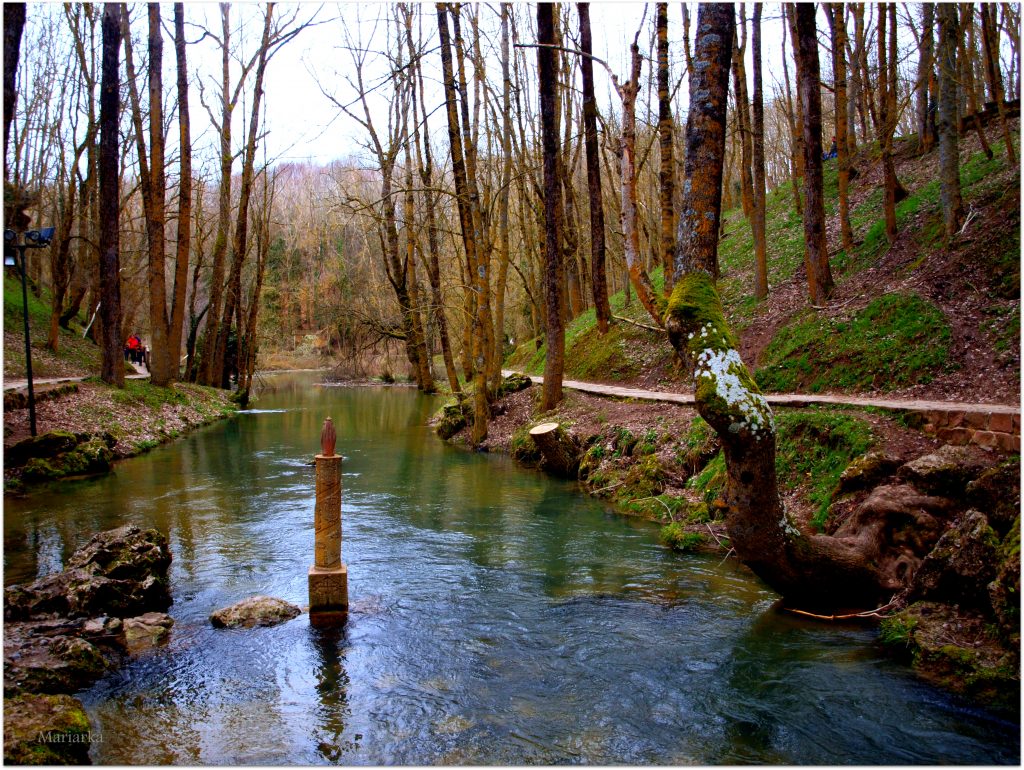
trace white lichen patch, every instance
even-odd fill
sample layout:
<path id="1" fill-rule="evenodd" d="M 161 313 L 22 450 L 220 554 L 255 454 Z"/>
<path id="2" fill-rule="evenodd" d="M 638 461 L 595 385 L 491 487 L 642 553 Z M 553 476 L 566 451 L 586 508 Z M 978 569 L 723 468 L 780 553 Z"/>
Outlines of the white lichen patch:
<path id="1" fill-rule="evenodd" d="M 736 349 L 716 350 L 706 346 L 696 357 L 695 379 L 699 388 L 702 380 L 709 381 L 714 385 L 716 395 L 726 403 L 731 414 L 740 417 L 729 426 L 730 432 L 736 433 L 748 429 L 759 439 L 762 432 L 774 432 L 775 427 L 773 415 L 764 396 L 751 390 L 744 384 L 742 375 L 746 370 Z M 705 324 L 697 334 L 701 341 L 706 341 L 711 328 Z"/>
<path id="2" fill-rule="evenodd" d="M 782 502 L 782 517 L 780 523 L 780 525 L 785 534 L 791 537 L 800 537 L 801 533 L 791 520 L 787 509 L 784 502 Z"/>

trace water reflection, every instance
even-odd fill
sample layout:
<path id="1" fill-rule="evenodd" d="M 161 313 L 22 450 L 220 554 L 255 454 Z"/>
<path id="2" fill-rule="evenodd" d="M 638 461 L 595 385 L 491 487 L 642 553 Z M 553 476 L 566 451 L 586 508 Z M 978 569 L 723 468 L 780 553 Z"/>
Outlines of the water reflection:
<path id="1" fill-rule="evenodd" d="M 405 389 L 310 388 L 310 375 L 267 378 L 273 385 L 251 412 L 120 465 L 113 475 L 50 485 L 46 496 L 7 502 L 4 520 L 6 583 L 48 572 L 93 532 L 131 522 L 159 527 L 171 539 L 174 631 L 170 643 L 156 654 L 140 657 L 80 695 L 106 740 L 92 750 L 95 763 L 474 764 L 823 763 L 1015 763 L 1019 757 L 1019 726 L 963 709 L 956 700 L 925 686 L 877 654 L 870 629 L 816 625 L 772 612 L 775 597 L 733 561 L 672 555 L 658 545 L 656 527 L 617 517 L 564 483 L 518 469 L 506 458 L 461 452 L 434 439 L 422 425 L 438 402 Z M 313 557 L 313 457 L 324 417 L 333 417 L 343 455 L 343 554 L 349 568 L 352 611 L 344 629 L 311 629 L 307 615 L 271 630 L 217 631 L 207 623 L 210 611 L 259 592 L 306 604 L 306 572 Z"/>

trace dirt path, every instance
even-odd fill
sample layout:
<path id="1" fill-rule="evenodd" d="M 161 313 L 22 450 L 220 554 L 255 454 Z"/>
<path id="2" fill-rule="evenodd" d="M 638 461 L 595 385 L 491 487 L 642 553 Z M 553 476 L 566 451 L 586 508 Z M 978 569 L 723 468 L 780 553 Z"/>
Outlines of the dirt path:
<path id="1" fill-rule="evenodd" d="M 34 389 L 42 386 L 72 382 L 79 382 L 88 378 L 84 376 L 77 377 L 39 378 L 33 378 L 33 385 Z M 5 379 L 3 383 L 3 391 L 24 389 L 27 388 L 28 383 L 26 379 L 15 379 L 9 380 Z M 126 374 L 126 379 L 145 379 L 151 376 L 147 373 L 137 373 L 133 374 Z"/>
<path id="2" fill-rule="evenodd" d="M 861 408 L 875 408 L 918 416 L 925 432 L 935 434 L 939 439 L 955 444 L 973 443 L 985 447 L 997 447 L 1006 451 L 1020 451 L 1021 409 L 1019 405 L 1001 404 L 980 404 L 964 402 L 882 398 L 821 394 L 766 394 L 766 399 L 772 406 L 795 407 L 819 405 L 851 406 Z M 563 380 L 563 387 L 597 395 L 690 405 L 695 405 L 694 395 L 690 393 L 659 392 L 626 387 L 569 380 Z M 543 376 L 529 375 L 534 382 L 543 383 Z M 507 375 L 512 371 L 502 370 Z"/>

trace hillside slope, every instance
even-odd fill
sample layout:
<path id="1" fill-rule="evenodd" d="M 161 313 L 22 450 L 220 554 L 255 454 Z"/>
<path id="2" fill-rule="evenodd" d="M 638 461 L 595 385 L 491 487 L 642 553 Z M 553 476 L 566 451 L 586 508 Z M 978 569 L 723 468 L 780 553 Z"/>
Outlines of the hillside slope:
<path id="1" fill-rule="evenodd" d="M 726 213 L 719 255 L 722 275 L 720 290 L 743 355 L 765 391 L 865 393 L 980 402 L 1020 403 L 1020 168 L 1006 163 L 1005 147 L 994 145 L 995 157 L 987 160 L 974 133 L 961 142 L 961 180 L 969 219 L 957 241 L 949 247 L 943 243 L 936 152 L 919 155 L 915 136 L 896 141 L 897 176 L 911 195 L 897 207 L 899 233 L 892 246 L 884 238 L 880 160 L 870 148 L 863 148 L 854 161 L 858 175 L 851 185 L 851 216 L 857 246 L 851 255 L 840 250 L 836 189 L 836 161 L 826 163 L 825 175 L 829 244 L 836 291 L 826 308 L 809 307 L 803 263 L 803 226 L 787 184 L 768 195 L 767 216 L 770 296 L 761 304 L 753 299 L 753 246 L 749 223 L 738 208 Z M 599 337 L 592 309 L 573 321 L 567 330 L 565 376 L 668 391 L 688 388 L 665 336 L 619 322 L 605 338 Z M 545 350 L 530 339 L 507 360 L 508 367 L 541 373 Z M 622 293 L 612 298 L 613 313 L 647 322 L 637 302 L 625 308 Z M 1019 120 L 1012 125 L 1019 143 Z"/>

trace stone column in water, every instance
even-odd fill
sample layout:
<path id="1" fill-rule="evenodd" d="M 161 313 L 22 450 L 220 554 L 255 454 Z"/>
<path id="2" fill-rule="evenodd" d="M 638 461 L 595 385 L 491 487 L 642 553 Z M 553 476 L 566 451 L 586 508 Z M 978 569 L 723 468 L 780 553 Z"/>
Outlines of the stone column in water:
<path id="1" fill-rule="evenodd" d="M 336 435 L 331 418 L 326 418 L 321 436 L 321 453 L 315 457 L 315 561 L 308 574 L 310 617 L 312 623 L 343 619 L 348 606 L 347 570 L 341 559 L 341 479 L 342 457 L 335 454 Z"/>

